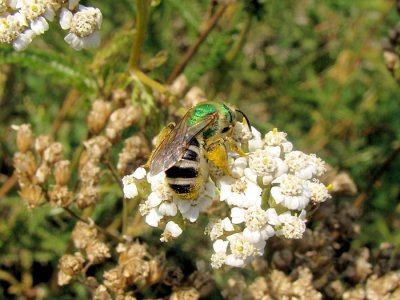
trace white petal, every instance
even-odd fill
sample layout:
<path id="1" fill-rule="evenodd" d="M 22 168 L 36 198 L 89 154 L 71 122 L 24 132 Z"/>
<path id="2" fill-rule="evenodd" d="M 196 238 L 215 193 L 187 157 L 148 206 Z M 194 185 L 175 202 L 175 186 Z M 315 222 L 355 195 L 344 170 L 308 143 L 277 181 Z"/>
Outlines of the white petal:
<path id="1" fill-rule="evenodd" d="M 175 203 L 169 202 L 163 202 L 159 207 L 159 213 L 162 215 L 171 216 L 175 216 L 177 213 L 177 208 Z"/>
<path id="2" fill-rule="evenodd" d="M 73 16 L 72 12 L 66 9 L 67 8 L 62 8 L 61 10 L 59 23 L 62 29 L 65 30 L 69 29 L 71 25 L 71 21 L 73 17 Z"/>
<path id="3" fill-rule="evenodd" d="M 83 38 L 83 48 L 87 49 L 91 48 L 95 48 L 99 47 L 101 40 L 100 34 L 97 32 L 93 32 L 92 34 Z"/>
<path id="4" fill-rule="evenodd" d="M 228 241 L 224 241 L 220 239 L 217 239 L 213 244 L 213 248 L 216 253 L 226 253 L 227 247 L 229 243 Z"/>
<path id="5" fill-rule="evenodd" d="M 228 217 L 227 217 L 223 219 L 222 222 L 224 230 L 230 232 L 228 231 L 233 231 L 234 229 L 233 225 L 232 224 L 232 223 Z"/>
<path id="6" fill-rule="evenodd" d="M 143 179 L 146 175 L 147 172 L 146 171 L 143 167 L 140 167 L 136 169 L 132 175 L 135 178 L 139 180 Z"/>
<path id="7" fill-rule="evenodd" d="M 277 204 L 281 203 L 285 198 L 283 194 L 281 192 L 281 188 L 279 187 L 272 187 L 270 192 L 272 196 Z"/>
<path id="8" fill-rule="evenodd" d="M 145 220 L 145 222 L 149 225 L 153 227 L 158 227 L 158 224 L 162 217 L 155 209 L 152 209 L 148 215 L 146 215 Z"/>
<path id="9" fill-rule="evenodd" d="M 19 36 L 13 43 L 13 48 L 17 51 L 21 51 L 25 50 L 27 46 L 31 43 L 33 38 L 35 37 L 35 32 L 34 34 L 33 30 L 27 30 Z"/>
<path id="10" fill-rule="evenodd" d="M 181 200 L 176 200 L 179 210 L 182 214 L 183 214 L 190 210 L 191 206 L 191 201 Z"/>
<path id="11" fill-rule="evenodd" d="M 177 237 L 182 234 L 183 230 L 179 227 L 179 225 L 172 221 L 169 221 L 166 226 L 164 230 L 170 232 L 173 237 Z"/>
<path id="12" fill-rule="evenodd" d="M 248 168 L 247 167 L 244 171 L 245 176 L 251 181 L 255 183 L 257 183 L 257 175 L 252 169 Z"/>
<path id="13" fill-rule="evenodd" d="M 138 195 L 138 191 L 136 186 L 133 182 L 132 184 L 124 185 L 123 190 L 123 192 L 126 198 L 131 199 L 137 196 Z"/>
<path id="14" fill-rule="evenodd" d="M 49 21 L 53 21 L 55 16 L 55 14 L 54 10 L 50 8 L 46 8 L 45 12 L 44 13 L 44 17 Z"/>
<path id="15" fill-rule="evenodd" d="M 77 50 L 81 50 L 83 46 L 83 43 L 81 39 L 76 36 L 76 35 L 72 33 L 68 33 L 64 39 L 73 49 Z"/>
<path id="16" fill-rule="evenodd" d="M 148 197 L 147 201 L 146 201 L 150 207 L 154 207 L 158 206 L 161 202 L 162 201 L 160 197 L 156 194 L 158 193 L 152 192 Z"/>
<path id="17" fill-rule="evenodd" d="M 243 267 L 245 264 L 244 260 L 237 258 L 236 257 L 232 255 L 228 255 L 225 260 L 225 264 L 236 267 Z"/>
<path id="18" fill-rule="evenodd" d="M 31 22 L 30 26 L 36 35 L 38 35 L 42 34 L 49 29 L 49 27 L 48 23 L 45 18 L 41 17 L 38 17 L 38 18 L 32 21 Z"/>
<path id="19" fill-rule="evenodd" d="M 80 0 L 69 0 L 68 3 L 68 7 L 71 11 L 72 10 L 79 4 Z"/>
<path id="20" fill-rule="evenodd" d="M 233 225 L 234 224 L 239 224 L 244 222 L 245 221 L 244 217 L 245 215 L 245 211 L 247 211 L 243 209 L 238 207 L 233 207 L 231 211 L 231 216 Z"/>
<path id="21" fill-rule="evenodd" d="M 260 232 L 258 231 L 251 231 L 247 228 L 245 228 L 243 232 L 243 235 L 246 240 L 252 243 L 256 243 L 260 241 L 262 237 Z"/>
<path id="22" fill-rule="evenodd" d="M 198 219 L 199 213 L 199 208 L 197 207 L 193 207 L 185 213 L 182 214 L 184 218 L 188 219 L 189 221 L 193 223 L 194 222 Z"/>

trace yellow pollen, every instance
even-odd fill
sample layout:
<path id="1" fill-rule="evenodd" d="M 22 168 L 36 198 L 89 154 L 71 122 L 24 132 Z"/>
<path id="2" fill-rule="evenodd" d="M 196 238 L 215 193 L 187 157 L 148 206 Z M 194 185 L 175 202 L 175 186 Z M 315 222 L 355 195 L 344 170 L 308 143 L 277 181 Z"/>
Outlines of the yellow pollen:
<path id="1" fill-rule="evenodd" d="M 278 129 L 277 128 L 273 128 L 273 134 L 276 135 L 278 131 Z"/>
<path id="2" fill-rule="evenodd" d="M 326 188 L 328 191 L 333 189 L 333 184 L 331 183 L 327 186 L 326 187 Z"/>
<path id="3" fill-rule="evenodd" d="M 37 12 L 38 8 L 37 5 L 32 5 L 32 11 Z"/>

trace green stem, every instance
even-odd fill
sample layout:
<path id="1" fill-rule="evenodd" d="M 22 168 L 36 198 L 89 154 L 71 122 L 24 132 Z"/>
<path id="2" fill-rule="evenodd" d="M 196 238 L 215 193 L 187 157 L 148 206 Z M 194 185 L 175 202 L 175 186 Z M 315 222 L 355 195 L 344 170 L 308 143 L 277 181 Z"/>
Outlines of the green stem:
<path id="1" fill-rule="evenodd" d="M 156 90 L 160 92 L 160 93 L 164 93 L 168 92 L 168 90 L 165 86 L 149 77 L 144 73 L 138 69 L 135 70 L 134 69 L 132 74 L 137 77 L 137 79 L 145 85 L 149 87 L 153 90 Z"/>
<path id="2" fill-rule="evenodd" d="M 144 43 L 147 21 L 148 13 L 148 9 L 150 5 L 150 0 L 136 0 L 136 32 L 134 38 L 134 43 L 132 47 L 131 53 L 128 65 L 128 70 L 134 70 L 139 68 L 140 58 Z"/>

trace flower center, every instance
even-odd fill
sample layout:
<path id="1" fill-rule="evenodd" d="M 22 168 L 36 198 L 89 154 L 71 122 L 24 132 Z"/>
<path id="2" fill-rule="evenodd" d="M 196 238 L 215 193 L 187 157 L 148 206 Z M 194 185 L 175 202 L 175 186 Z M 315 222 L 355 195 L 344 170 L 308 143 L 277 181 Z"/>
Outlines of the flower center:
<path id="1" fill-rule="evenodd" d="M 243 194 L 245 194 L 247 187 L 247 182 L 244 180 L 237 180 L 235 184 L 233 185 L 232 186 L 231 190 L 236 193 Z"/>
<path id="2" fill-rule="evenodd" d="M 252 208 L 249 208 L 245 213 L 245 217 L 244 215 L 246 226 L 247 228 L 252 231 L 258 231 L 260 230 L 266 225 L 267 221 L 267 215 L 266 211 L 256 207 Z"/>

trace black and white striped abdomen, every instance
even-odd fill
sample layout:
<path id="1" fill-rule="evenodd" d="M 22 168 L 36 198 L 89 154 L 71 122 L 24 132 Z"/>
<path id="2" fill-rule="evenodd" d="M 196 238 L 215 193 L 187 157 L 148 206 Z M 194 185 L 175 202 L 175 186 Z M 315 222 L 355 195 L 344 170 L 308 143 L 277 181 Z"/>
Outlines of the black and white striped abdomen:
<path id="1" fill-rule="evenodd" d="M 177 196 L 183 199 L 191 200 L 197 197 L 199 188 L 200 170 L 199 171 L 200 161 L 200 144 L 195 137 L 189 144 L 188 148 L 185 152 L 181 160 L 176 163 L 172 167 L 165 171 L 168 183 L 170 187 Z"/>

